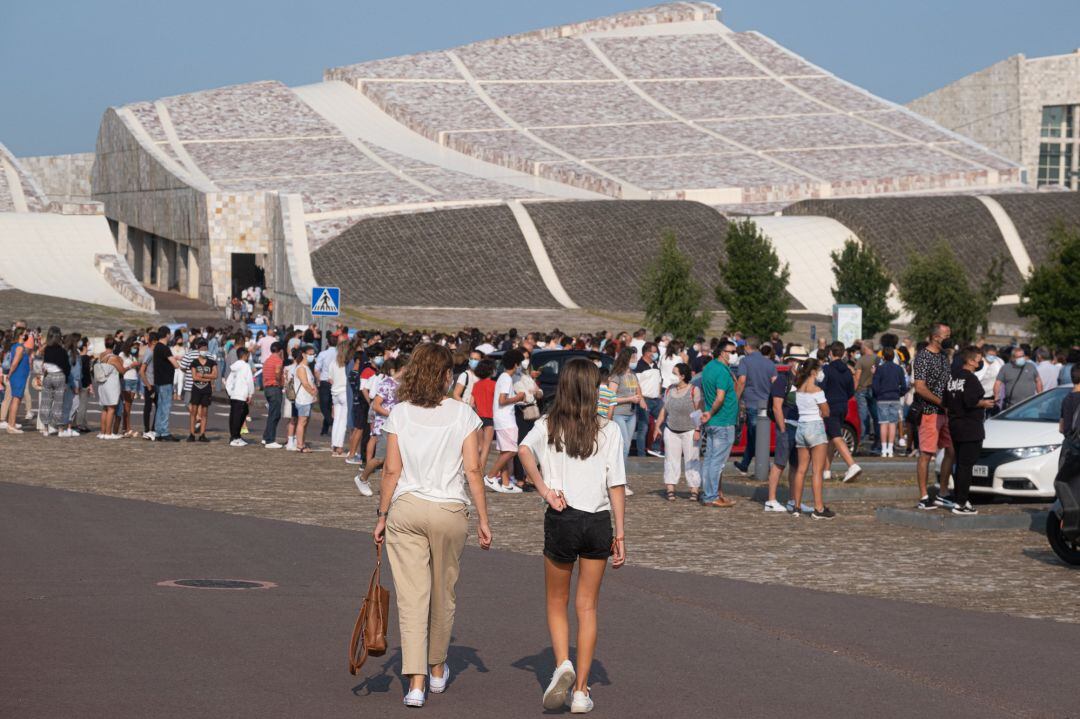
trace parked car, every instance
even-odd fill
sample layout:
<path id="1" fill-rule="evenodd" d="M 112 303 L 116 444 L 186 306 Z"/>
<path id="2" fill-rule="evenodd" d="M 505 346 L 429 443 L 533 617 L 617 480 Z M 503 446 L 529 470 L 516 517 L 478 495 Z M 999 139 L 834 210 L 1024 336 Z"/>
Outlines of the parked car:
<path id="1" fill-rule="evenodd" d="M 1068 385 L 1057 387 L 1034 396 L 1011 407 L 986 421 L 983 449 L 978 461 L 974 467 L 971 492 L 991 495 L 1053 499 L 1055 495 L 1054 480 L 1057 473 L 1063 435 L 1058 431 L 1062 401 L 1073 388 Z"/>

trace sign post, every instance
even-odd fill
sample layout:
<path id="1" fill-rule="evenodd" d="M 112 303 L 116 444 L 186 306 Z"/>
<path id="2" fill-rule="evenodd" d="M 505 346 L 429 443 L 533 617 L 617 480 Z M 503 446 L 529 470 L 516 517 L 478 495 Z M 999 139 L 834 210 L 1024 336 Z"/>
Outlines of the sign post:
<path id="1" fill-rule="evenodd" d="M 859 305 L 837 304 L 833 306 L 833 323 L 832 332 L 835 339 L 843 343 L 845 347 L 851 347 L 854 343 L 862 338 L 862 309 Z"/>
<path id="2" fill-rule="evenodd" d="M 325 334 L 325 323 L 322 318 L 327 317 L 337 317 L 340 313 L 340 287 L 313 287 L 311 297 L 311 314 L 314 318 L 321 334 Z"/>

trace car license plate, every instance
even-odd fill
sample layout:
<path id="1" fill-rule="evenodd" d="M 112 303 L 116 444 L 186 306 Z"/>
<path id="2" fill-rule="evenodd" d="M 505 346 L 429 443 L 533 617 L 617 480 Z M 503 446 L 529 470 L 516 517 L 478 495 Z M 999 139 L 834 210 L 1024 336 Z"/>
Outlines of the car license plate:
<path id="1" fill-rule="evenodd" d="M 989 470 L 988 466 L 984 465 L 974 465 L 972 468 L 972 477 L 982 477 L 984 478 L 989 476 Z"/>

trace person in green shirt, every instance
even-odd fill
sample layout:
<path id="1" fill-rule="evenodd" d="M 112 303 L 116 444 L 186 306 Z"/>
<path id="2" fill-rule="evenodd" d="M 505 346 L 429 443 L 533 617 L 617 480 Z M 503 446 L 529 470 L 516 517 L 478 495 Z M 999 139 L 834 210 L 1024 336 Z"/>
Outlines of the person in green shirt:
<path id="1" fill-rule="evenodd" d="M 734 506 L 735 502 L 723 496 L 721 485 L 721 475 L 735 440 L 735 426 L 738 414 L 738 398 L 732 373 L 729 364 L 729 359 L 735 351 L 734 343 L 726 339 L 721 341 L 714 359 L 705 366 L 702 373 L 702 387 L 704 399 L 702 421 L 706 443 L 706 450 L 702 468 L 702 502 L 707 506 L 723 508 Z"/>

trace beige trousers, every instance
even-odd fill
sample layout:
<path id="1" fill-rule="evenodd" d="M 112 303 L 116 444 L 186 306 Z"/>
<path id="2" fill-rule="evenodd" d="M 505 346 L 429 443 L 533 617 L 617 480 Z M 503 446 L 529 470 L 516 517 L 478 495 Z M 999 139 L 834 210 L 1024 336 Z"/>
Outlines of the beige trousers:
<path id="1" fill-rule="evenodd" d="M 467 505 L 459 502 L 447 503 L 434 502 L 406 493 L 392 503 L 387 519 L 386 545 L 393 576 L 401 637 L 403 674 L 427 674 L 429 666 L 441 664 L 446 660 L 456 608 L 455 589 L 459 574 L 460 559 L 468 533 Z"/>

